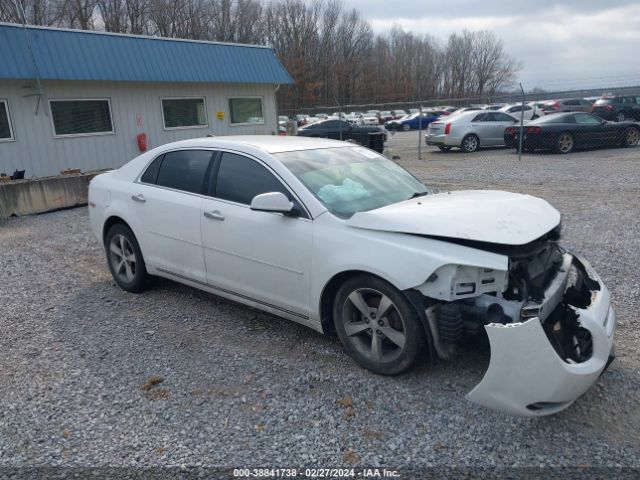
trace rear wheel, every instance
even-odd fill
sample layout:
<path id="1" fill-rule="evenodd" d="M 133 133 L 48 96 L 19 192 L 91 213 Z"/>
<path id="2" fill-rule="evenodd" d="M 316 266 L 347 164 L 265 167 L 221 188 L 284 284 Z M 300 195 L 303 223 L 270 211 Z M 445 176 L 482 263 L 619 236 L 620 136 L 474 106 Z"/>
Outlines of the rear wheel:
<path id="1" fill-rule="evenodd" d="M 368 275 L 360 275 L 347 280 L 338 290 L 334 303 L 333 313 L 336 330 L 347 353 L 361 366 L 381 375 L 393 375 L 401 373 L 413 366 L 426 345 L 425 334 L 419 316 L 412 304 L 399 290 L 380 278 Z"/>
<path id="2" fill-rule="evenodd" d="M 556 152 L 563 154 L 567 154 L 573 151 L 574 147 L 574 139 L 571 133 L 567 132 L 561 132 L 558 136 L 556 143 Z"/>
<path id="3" fill-rule="evenodd" d="M 624 146 L 629 147 L 637 146 L 640 142 L 640 129 L 635 127 L 631 127 L 626 130 L 625 137 Z"/>
<path id="4" fill-rule="evenodd" d="M 111 227 L 106 235 L 105 242 L 108 264 L 113 277 L 117 284 L 124 290 L 131 292 L 139 292 L 144 289 L 148 281 L 148 276 L 140 248 L 134 234 L 126 225 L 120 223 Z"/>
<path id="5" fill-rule="evenodd" d="M 475 152 L 479 149 L 480 143 L 479 139 L 476 134 L 471 134 L 464 137 L 461 144 L 461 148 L 464 152 L 469 153 Z"/>

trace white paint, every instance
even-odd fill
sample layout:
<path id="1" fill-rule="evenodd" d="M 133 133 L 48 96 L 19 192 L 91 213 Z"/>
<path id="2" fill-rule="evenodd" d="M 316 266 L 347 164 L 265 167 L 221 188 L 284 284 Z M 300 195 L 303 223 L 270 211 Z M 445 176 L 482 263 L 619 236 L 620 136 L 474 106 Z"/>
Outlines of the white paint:
<path id="1" fill-rule="evenodd" d="M 521 245 L 533 241 L 557 226 L 560 221 L 560 213 L 545 201 L 532 196 L 498 191 L 478 190 L 447 192 L 429 195 L 370 211 L 357 213 L 347 222 L 352 226 L 360 228 L 480 241 L 500 244 Z"/>
<path id="2" fill-rule="evenodd" d="M 616 321 L 616 315 L 610 304 L 610 293 L 588 263 L 579 258 L 592 279 L 599 283 L 601 289 L 595 293 L 591 305 L 585 309 L 576 309 L 580 325 L 591 332 L 593 344 L 593 354 L 587 361 L 580 363 L 569 363 L 559 357 L 549 342 L 537 317 L 523 323 L 509 324 L 490 324 L 485 327 L 489 337 L 491 350 L 490 365 L 483 379 L 467 396 L 469 400 L 487 407 L 520 416 L 539 416 L 553 414 L 566 408 L 595 383 L 605 367 L 613 347 L 613 331 Z M 526 407 L 534 403 L 544 403 L 547 407 L 537 410 L 531 410 Z"/>

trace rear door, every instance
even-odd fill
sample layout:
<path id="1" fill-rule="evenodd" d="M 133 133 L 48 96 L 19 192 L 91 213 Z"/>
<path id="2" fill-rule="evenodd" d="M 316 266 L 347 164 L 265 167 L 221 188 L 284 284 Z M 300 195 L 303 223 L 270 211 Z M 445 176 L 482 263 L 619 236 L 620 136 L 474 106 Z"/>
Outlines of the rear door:
<path id="1" fill-rule="evenodd" d="M 490 112 L 489 122 L 491 126 L 491 145 L 504 145 L 504 133 L 507 127 L 512 126 L 517 123 L 516 122 L 515 118 L 505 113 L 501 112 Z"/>
<path id="2" fill-rule="evenodd" d="M 213 152 L 208 150 L 177 150 L 157 157 L 148 167 L 134 187 L 131 198 L 131 211 L 135 214 L 137 226 L 144 232 L 139 237 L 142 252 L 146 262 L 164 272 L 198 281 L 204 281 L 206 277 L 204 265 L 201 235 L 201 208 L 212 163 Z"/>
<path id="3" fill-rule="evenodd" d="M 479 136 L 481 146 L 491 145 L 491 139 L 492 133 L 491 128 L 492 126 L 489 119 L 493 119 L 493 112 L 482 112 L 474 116 L 471 121 L 471 132 Z"/>

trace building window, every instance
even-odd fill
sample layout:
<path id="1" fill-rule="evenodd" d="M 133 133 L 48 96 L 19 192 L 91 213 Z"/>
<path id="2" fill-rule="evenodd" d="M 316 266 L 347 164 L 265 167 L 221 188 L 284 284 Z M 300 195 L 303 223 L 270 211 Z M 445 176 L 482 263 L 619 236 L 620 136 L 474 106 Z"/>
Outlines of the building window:
<path id="1" fill-rule="evenodd" d="M 5 100 L 0 100 L 0 141 L 7 141 L 14 140 L 13 132 L 11 122 L 8 105 L 8 102 Z"/>
<path id="2" fill-rule="evenodd" d="M 241 97 L 239 98 L 230 98 L 229 102 L 231 117 L 231 124 L 264 124 L 264 119 L 262 101 L 262 97 Z"/>
<path id="3" fill-rule="evenodd" d="M 114 132 L 111 114 L 110 100 L 106 99 L 86 99 L 78 100 L 74 99 L 72 100 L 50 100 L 50 104 L 55 136 L 97 135 L 98 134 L 113 134 Z"/>
<path id="4" fill-rule="evenodd" d="M 208 127 L 207 120 L 205 98 L 166 98 L 162 100 L 162 107 L 164 126 L 165 129 L 170 129 Z"/>

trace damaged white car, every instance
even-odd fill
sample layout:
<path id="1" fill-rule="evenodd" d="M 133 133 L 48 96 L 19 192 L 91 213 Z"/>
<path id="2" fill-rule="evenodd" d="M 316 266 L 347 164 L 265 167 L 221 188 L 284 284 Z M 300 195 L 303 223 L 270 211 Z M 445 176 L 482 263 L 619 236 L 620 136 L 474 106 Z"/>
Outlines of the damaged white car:
<path id="1" fill-rule="evenodd" d="M 296 137 L 250 136 L 194 139 L 161 146 L 136 158 L 119 169 L 95 177 L 88 192 L 92 230 L 105 249 L 110 270 L 119 286 L 132 292 L 143 290 L 149 275 L 162 276 L 285 317 L 325 333 L 336 333 L 350 356 L 363 367 L 388 376 L 406 371 L 428 352 L 432 360 L 450 358 L 458 344 L 488 335 L 492 355 L 487 373 L 467 398 L 484 406 L 523 416 L 551 414 L 567 407 L 595 382 L 613 358 L 613 336 L 616 320 L 607 289 L 586 260 L 560 246 L 560 214 L 543 199 L 498 191 L 464 191 L 437 193 L 391 161 L 365 148 L 337 141 Z"/>

